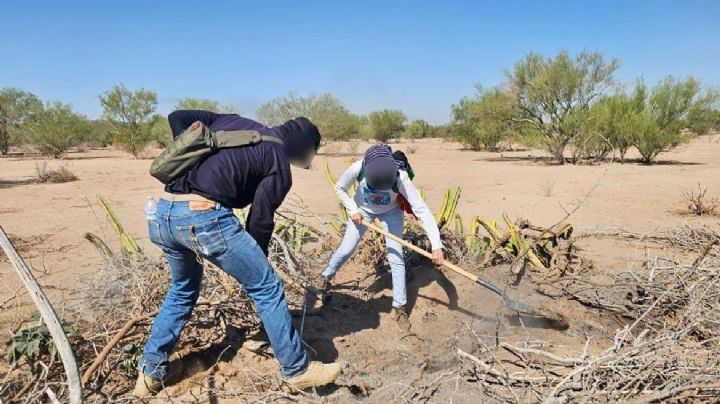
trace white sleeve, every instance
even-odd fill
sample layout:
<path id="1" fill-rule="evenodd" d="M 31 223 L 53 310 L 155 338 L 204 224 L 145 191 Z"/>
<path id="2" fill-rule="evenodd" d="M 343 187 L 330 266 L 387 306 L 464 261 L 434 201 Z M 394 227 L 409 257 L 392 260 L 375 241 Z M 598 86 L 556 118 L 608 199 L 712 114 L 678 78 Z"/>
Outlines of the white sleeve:
<path id="1" fill-rule="evenodd" d="M 439 230 L 431 211 L 405 172 L 401 171 L 399 184 L 398 188 L 400 192 L 408 201 L 416 217 L 420 220 L 425 231 L 430 241 L 433 250 L 442 249 L 442 244 Z"/>
<path id="2" fill-rule="evenodd" d="M 356 182 L 362 166 L 362 161 L 357 161 L 348 168 L 337 181 L 335 187 L 336 194 L 341 201 L 344 207 L 350 216 L 359 212 L 359 208 L 353 198 L 349 195 L 349 191 L 352 185 Z"/>

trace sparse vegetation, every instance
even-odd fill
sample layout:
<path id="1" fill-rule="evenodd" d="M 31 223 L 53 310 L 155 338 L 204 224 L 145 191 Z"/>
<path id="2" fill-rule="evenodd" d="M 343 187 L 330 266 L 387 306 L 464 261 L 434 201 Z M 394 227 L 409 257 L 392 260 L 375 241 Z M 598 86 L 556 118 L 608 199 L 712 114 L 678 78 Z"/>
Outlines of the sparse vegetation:
<path id="1" fill-rule="evenodd" d="M 556 184 L 556 181 L 548 178 L 544 178 L 540 183 L 541 195 L 547 197 L 548 197 L 552 196 L 554 188 Z"/>
<path id="2" fill-rule="evenodd" d="M 683 198 L 687 208 L 687 212 L 690 214 L 700 216 L 705 216 L 714 215 L 719 205 L 720 207 L 720 200 L 707 195 L 707 187 L 700 183 L 698 183 L 696 188 L 687 189 L 683 191 Z"/>
<path id="3" fill-rule="evenodd" d="M 132 91 L 121 85 L 117 85 L 99 97 L 100 102 L 103 106 L 105 119 L 113 126 L 112 133 L 115 141 L 125 150 L 137 158 L 140 153 L 151 139 L 150 132 L 150 123 L 157 106 L 157 96 L 154 92 L 143 89 Z"/>
<path id="4" fill-rule="evenodd" d="M 27 133 L 26 140 L 37 147 L 42 155 L 58 158 L 62 157 L 67 150 L 88 139 L 92 132 L 92 127 L 86 118 L 73 112 L 69 105 L 56 101 L 47 105 L 27 126 Z"/>
<path id="5" fill-rule="evenodd" d="M 35 180 L 38 183 L 64 183 L 78 180 L 78 177 L 65 166 L 61 166 L 56 169 L 52 169 L 48 168 L 47 163 L 43 162 L 42 164 L 36 164 L 35 169 L 36 173 Z"/>
<path id="6" fill-rule="evenodd" d="M 174 107 L 175 110 L 204 110 L 222 113 L 230 113 L 241 114 L 241 111 L 234 105 L 227 103 L 222 103 L 214 100 L 203 98 L 186 97 L 178 100 Z"/>
<path id="7" fill-rule="evenodd" d="M 419 119 L 421 120 L 415 120 L 409 123 L 405 128 L 404 133 L 404 137 L 412 140 L 424 138 L 430 133 L 431 127 L 426 121 Z"/>
<path id="8" fill-rule="evenodd" d="M 39 98 L 31 93 L 10 87 L 0 89 L 0 154 L 4 155 L 8 154 L 10 146 L 19 145 L 22 141 L 21 136 L 25 125 L 33 119 L 35 115 L 42 111 L 43 105 Z"/>
<path id="9" fill-rule="evenodd" d="M 602 54 L 582 52 L 573 58 L 566 52 L 561 52 L 551 59 L 537 53 L 531 53 L 515 64 L 514 68 L 506 73 L 510 88 L 510 93 L 515 97 L 519 113 L 514 120 L 520 126 L 520 134 L 540 135 L 547 151 L 561 164 L 565 163 L 565 150 L 583 133 L 591 104 L 614 82 L 613 75 L 620 63 L 616 60 L 606 60 Z"/>
<path id="10" fill-rule="evenodd" d="M 510 93 L 499 88 L 486 90 L 477 85 L 477 95 L 472 98 L 464 98 L 456 105 L 452 105 L 453 115 L 453 137 L 471 149 L 476 150 L 498 151 L 501 142 L 515 137 L 517 126 L 513 120 L 518 115 L 517 102 Z"/>
<path id="11" fill-rule="evenodd" d="M 386 109 L 384 110 L 372 112 L 368 115 L 372 137 L 376 140 L 384 143 L 393 138 L 399 137 L 404 128 L 403 125 L 407 118 L 400 110 L 390 110 Z"/>
<path id="12" fill-rule="evenodd" d="M 291 92 L 287 96 L 272 100 L 260 106 L 256 112 L 256 116 L 264 123 L 268 125 L 279 125 L 291 119 L 302 116 L 307 118 L 317 125 L 325 140 L 346 140 L 360 133 L 364 118 L 350 113 L 338 99 L 327 93 L 318 95 L 312 94 L 301 96 Z"/>

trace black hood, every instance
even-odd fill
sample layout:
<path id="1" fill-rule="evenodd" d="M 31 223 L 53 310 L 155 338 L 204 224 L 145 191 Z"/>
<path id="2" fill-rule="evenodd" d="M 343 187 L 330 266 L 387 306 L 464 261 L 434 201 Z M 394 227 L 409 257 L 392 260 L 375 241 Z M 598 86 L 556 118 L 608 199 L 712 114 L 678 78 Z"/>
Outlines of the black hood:
<path id="1" fill-rule="evenodd" d="M 286 153 L 290 161 L 305 161 L 310 156 L 314 155 L 320 146 L 321 136 L 319 130 L 311 121 L 304 117 L 299 117 L 288 121 L 281 125 L 275 127 L 284 142 Z"/>

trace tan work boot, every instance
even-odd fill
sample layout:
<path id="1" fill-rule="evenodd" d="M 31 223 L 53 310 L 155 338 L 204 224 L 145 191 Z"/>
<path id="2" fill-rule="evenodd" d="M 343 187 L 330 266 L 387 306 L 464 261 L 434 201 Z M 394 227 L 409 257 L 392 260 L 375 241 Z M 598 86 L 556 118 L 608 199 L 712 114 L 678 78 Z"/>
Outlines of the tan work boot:
<path id="1" fill-rule="evenodd" d="M 149 398 L 156 394 L 164 388 L 167 383 L 175 381 L 179 377 L 183 368 L 181 359 L 177 359 L 170 362 L 168 366 L 168 373 L 165 380 L 161 380 L 155 379 L 141 371 L 139 371 L 139 375 L 132 393 L 133 396 L 140 398 Z"/>
<path id="2" fill-rule="evenodd" d="M 309 367 L 301 374 L 287 379 L 286 382 L 290 387 L 301 391 L 311 387 L 317 387 L 329 384 L 335 381 L 340 375 L 342 371 L 342 365 L 338 362 L 326 364 L 314 361 L 309 363 Z"/>
<path id="3" fill-rule="evenodd" d="M 396 321 L 400 329 L 405 332 L 409 332 L 411 328 L 411 324 L 407 313 L 404 305 L 397 308 L 393 307 L 392 312 L 393 317 Z"/>

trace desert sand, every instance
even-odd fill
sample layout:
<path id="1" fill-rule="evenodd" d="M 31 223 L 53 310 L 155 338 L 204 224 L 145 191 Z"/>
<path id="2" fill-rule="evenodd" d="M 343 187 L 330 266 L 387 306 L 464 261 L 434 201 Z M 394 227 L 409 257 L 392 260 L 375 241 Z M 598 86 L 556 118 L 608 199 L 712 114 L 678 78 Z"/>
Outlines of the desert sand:
<path id="1" fill-rule="evenodd" d="M 660 157 L 657 165 L 645 166 L 633 161 L 594 165 L 552 165 L 540 151 L 528 150 L 494 153 L 465 151 L 459 144 L 433 139 L 391 145 L 413 153 L 408 155 L 416 173 L 415 183 L 426 190 L 428 205 L 436 210 L 446 188 L 460 186 L 463 193 L 457 210 L 467 222 L 473 215 L 499 220 L 504 211 L 514 218 L 523 217 L 540 226 L 550 226 L 568 217 L 577 232 L 617 227 L 635 233 L 650 234 L 688 223 L 718 229 L 718 218 L 686 215 L 682 192 L 703 183 L 711 197 L 720 197 L 720 134 L 700 138 Z M 96 196 L 107 198 L 127 230 L 151 255 L 160 256 L 159 250 L 148 243 L 143 212 L 145 197 L 162 195 L 162 186 L 147 173 L 151 160 L 136 160 L 117 150 L 104 149 L 70 153 L 65 160 L 47 161 L 50 167 L 64 165 L 80 178 L 68 184 L 34 184 L 32 180 L 38 157 L 12 157 L 0 159 L 0 225 L 20 242 L 23 254 L 58 307 L 73 302 L 73 288 L 103 263 L 94 248 L 83 237 L 84 232 L 94 232 L 116 243 L 116 237 L 99 208 Z M 422 359 L 417 353 L 439 352 L 451 341 L 462 346 L 461 329 L 469 324 L 481 332 L 493 332 L 494 314 L 500 305 L 499 299 L 453 275 L 444 276 L 430 267 L 410 270 L 411 321 L 425 349 L 418 349 L 417 342 L 398 340 L 394 324 L 388 324 L 389 285 L 382 285 L 371 300 L 365 303 L 339 298 L 322 316 L 310 318 L 306 324 L 306 342 L 317 349 L 316 358 L 326 360 L 344 359 L 353 364 L 356 378 L 360 369 L 368 370 L 364 384 L 380 391 L 375 398 L 381 401 L 383 388 L 412 380 L 419 367 L 437 370 L 450 366 L 453 349 L 447 349 L 447 355 Z M 350 160 L 360 158 L 366 144 L 335 143 L 325 147 L 310 170 L 293 170 L 294 186 L 288 201 L 301 199 L 319 217 L 310 224 L 329 230 L 320 220 L 337 214 L 337 200 L 325 177 L 322 159 L 327 158 L 334 176 L 339 176 Z M 647 252 L 643 246 L 609 240 L 583 239 L 578 243 L 596 267 L 620 267 L 637 264 Z M 582 342 L 583 319 L 573 319 L 580 325 L 565 333 L 549 330 L 528 331 L 522 324 L 503 324 L 502 338 L 527 335 L 573 345 Z M 0 259 L 0 302 L 5 302 L 20 290 L 20 283 L 10 264 Z M 27 298 L 24 304 L 8 307 L 0 317 L 5 328 L 16 317 L 33 309 Z M 235 358 L 228 366 L 274 366 L 272 360 L 252 358 L 246 353 Z M 356 263 L 343 270 L 341 281 L 359 278 L 373 270 Z M 486 272 L 490 279 L 502 279 L 502 267 Z M 472 402 L 471 395 L 463 396 L 461 391 L 454 399 L 458 402 Z M 317 273 L 323 268 L 305 268 L 306 272 Z M 527 288 L 518 291 L 531 296 Z"/>

